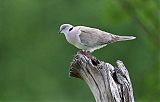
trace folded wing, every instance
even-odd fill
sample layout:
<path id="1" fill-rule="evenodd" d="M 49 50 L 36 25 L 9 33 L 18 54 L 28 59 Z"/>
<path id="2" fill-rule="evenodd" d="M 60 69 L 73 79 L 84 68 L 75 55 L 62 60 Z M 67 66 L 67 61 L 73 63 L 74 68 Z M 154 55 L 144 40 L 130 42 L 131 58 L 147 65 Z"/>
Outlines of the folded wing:
<path id="1" fill-rule="evenodd" d="M 77 26 L 81 32 L 81 34 L 79 36 L 82 44 L 83 43 L 85 46 L 90 47 L 95 47 L 110 43 L 112 39 L 112 34 L 102 31 L 98 29 L 87 27 L 81 26 Z"/>

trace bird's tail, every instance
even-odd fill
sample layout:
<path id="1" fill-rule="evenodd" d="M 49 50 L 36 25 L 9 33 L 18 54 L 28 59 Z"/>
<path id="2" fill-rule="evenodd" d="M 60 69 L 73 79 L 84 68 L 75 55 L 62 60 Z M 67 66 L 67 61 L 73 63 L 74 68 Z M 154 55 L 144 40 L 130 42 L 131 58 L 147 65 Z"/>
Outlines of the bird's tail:
<path id="1" fill-rule="evenodd" d="M 135 39 L 137 37 L 131 36 L 121 36 L 115 35 L 114 37 L 116 41 L 120 41 L 131 40 Z"/>

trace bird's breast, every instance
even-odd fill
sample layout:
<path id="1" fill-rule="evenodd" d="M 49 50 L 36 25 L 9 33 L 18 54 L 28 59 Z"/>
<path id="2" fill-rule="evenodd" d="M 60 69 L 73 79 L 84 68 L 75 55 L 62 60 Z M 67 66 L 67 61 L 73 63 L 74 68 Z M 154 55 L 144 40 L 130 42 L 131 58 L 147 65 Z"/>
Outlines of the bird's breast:
<path id="1" fill-rule="evenodd" d="M 69 34 L 65 34 L 67 41 L 71 44 L 75 46 L 80 49 L 84 49 L 85 46 L 81 44 L 80 37 L 79 39 L 79 34 L 76 32 L 70 32 Z"/>
<path id="2" fill-rule="evenodd" d="M 76 35 L 72 33 L 70 33 L 66 35 L 66 38 L 69 43 L 74 44 L 78 41 L 76 40 L 78 40 Z"/>

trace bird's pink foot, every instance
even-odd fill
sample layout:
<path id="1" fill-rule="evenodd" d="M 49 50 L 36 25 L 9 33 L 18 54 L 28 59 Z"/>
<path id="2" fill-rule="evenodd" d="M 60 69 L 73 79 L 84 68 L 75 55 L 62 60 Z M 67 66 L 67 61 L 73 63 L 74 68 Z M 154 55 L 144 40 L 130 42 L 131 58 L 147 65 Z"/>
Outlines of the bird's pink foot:
<path id="1" fill-rule="evenodd" d="M 82 50 L 79 52 L 89 58 L 91 58 L 91 54 L 90 51 Z"/>

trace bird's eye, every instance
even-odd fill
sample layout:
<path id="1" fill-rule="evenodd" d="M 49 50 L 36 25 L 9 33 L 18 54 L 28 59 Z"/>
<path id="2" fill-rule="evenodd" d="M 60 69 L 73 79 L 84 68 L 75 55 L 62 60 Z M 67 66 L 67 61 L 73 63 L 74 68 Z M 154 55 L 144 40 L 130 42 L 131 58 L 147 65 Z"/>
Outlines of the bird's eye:
<path id="1" fill-rule="evenodd" d="M 68 30 L 70 31 L 74 28 L 72 27 Z"/>

